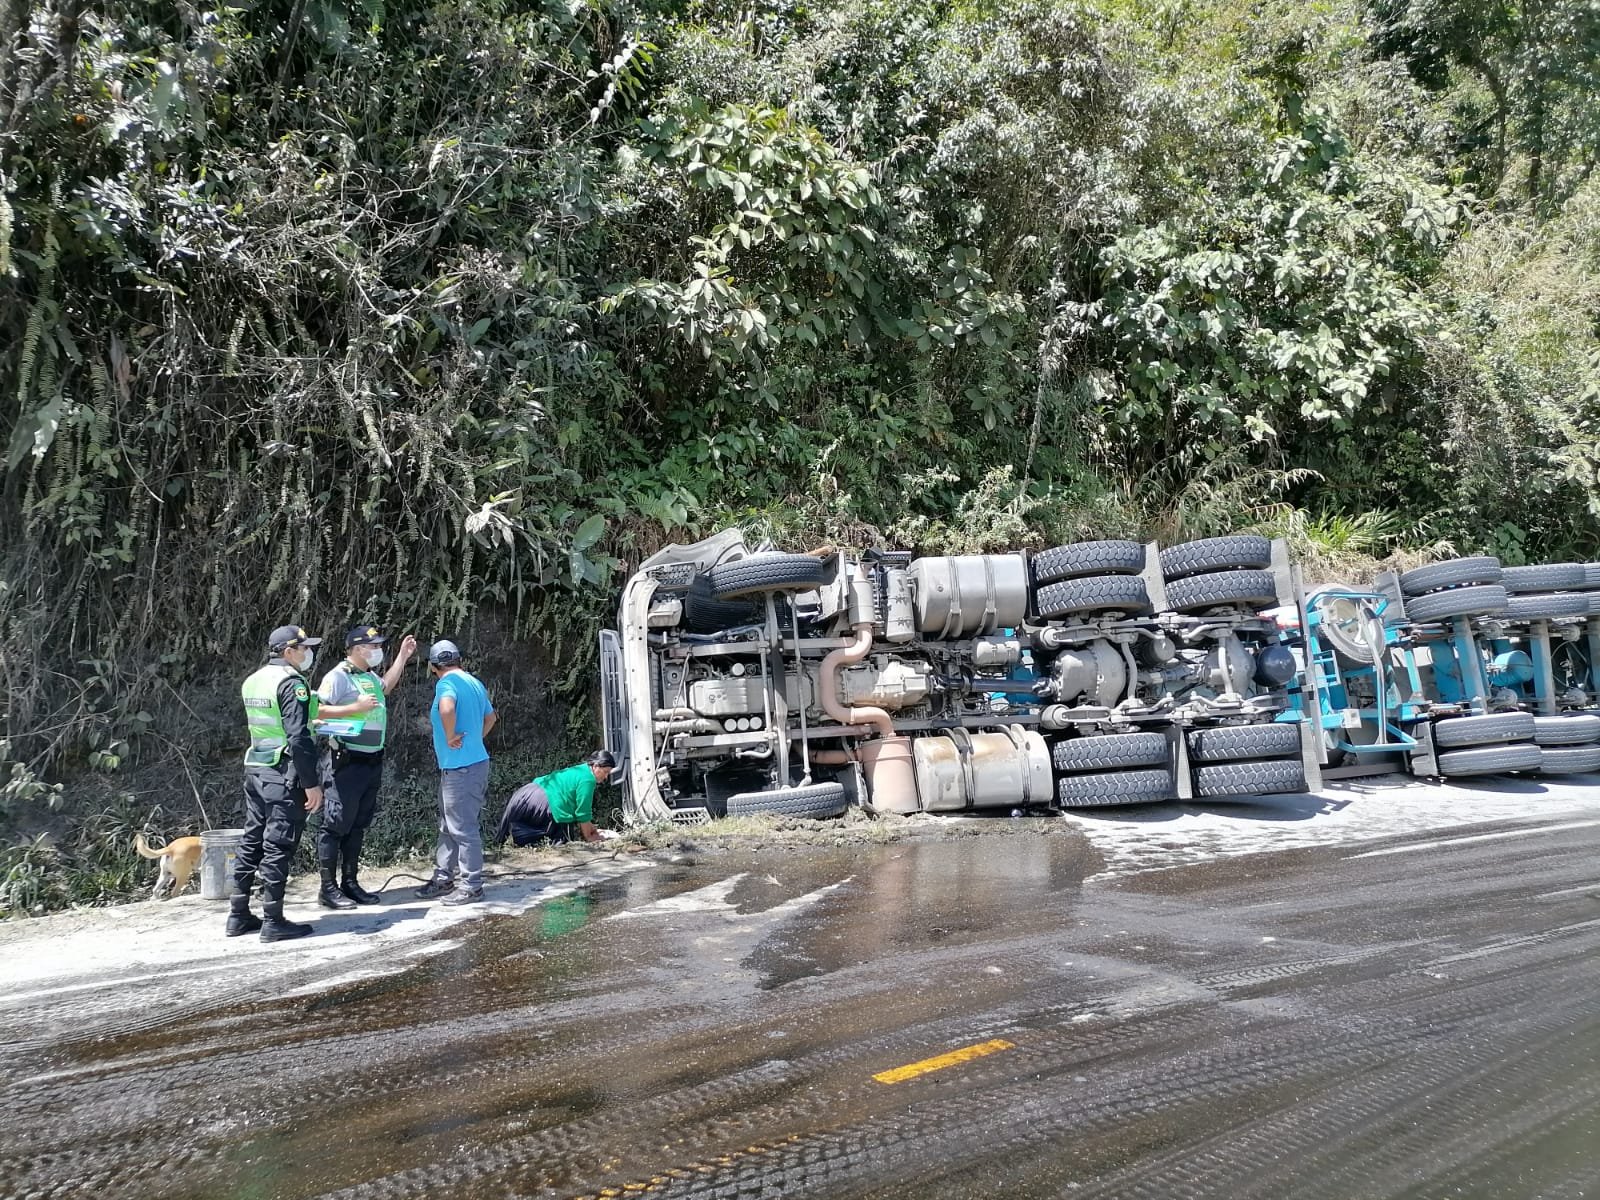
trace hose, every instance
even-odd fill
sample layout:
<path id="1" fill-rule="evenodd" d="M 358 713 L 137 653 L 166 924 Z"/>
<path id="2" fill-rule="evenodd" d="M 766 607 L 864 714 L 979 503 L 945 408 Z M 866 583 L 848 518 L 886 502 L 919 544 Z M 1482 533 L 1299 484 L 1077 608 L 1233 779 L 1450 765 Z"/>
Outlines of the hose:
<path id="1" fill-rule="evenodd" d="M 580 866 L 585 866 L 597 862 L 614 860 L 620 857 L 624 851 L 619 849 L 608 854 L 582 860 L 577 860 L 544 868 L 515 868 L 507 870 L 491 872 L 487 870 L 483 872 L 485 880 L 544 875 Z M 425 877 L 407 872 L 396 872 L 387 878 L 377 890 L 378 894 L 385 892 L 396 879 L 410 879 L 425 884 L 431 881 L 431 877 Z"/>

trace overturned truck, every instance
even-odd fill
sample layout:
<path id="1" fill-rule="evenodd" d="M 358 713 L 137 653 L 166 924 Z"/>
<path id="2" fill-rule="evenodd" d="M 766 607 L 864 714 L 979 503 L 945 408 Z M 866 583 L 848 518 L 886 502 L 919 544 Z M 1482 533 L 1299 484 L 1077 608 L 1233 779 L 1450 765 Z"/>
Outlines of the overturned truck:
<path id="1" fill-rule="evenodd" d="M 731 529 L 692 545 L 668 547 L 642 564 L 623 589 L 618 628 L 600 634 L 607 746 L 624 762 L 625 813 L 632 822 L 672 819 L 683 824 L 762 811 L 829 818 L 855 803 L 883 813 L 1025 810 L 1302 791 L 1319 783 L 1320 734 L 1304 718 L 1296 676 L 1304 602 L 1282 543 L 1244 534 L 1166 548 L 1123 541 L 1082 542 L 1039 552 L 935 557 L 888 551 L 787 553 L 749 545 Z"/>

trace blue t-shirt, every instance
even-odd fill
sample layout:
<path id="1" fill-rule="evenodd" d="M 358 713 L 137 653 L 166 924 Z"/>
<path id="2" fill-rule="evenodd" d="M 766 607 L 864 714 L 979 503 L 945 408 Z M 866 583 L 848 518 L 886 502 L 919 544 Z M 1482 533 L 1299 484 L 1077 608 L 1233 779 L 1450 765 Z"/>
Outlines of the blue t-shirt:
<path id="1" fill-rule="evenodd" d="M 478 679 L 461 668 L 447 673 L 437 680 L 431 714 L 434 748 L 440 768 L 446 770 L 470 766 L 487 760 L 489 756 L 483 742 L 483 723 L 487 715 L 495 711 L 486 689 Z M 455 703 L 454 729 L 463 737 L 459 748 L 451 749 L 447 744 L 440 712 L 440 701 L 446 695 L 453 696 Z"/>

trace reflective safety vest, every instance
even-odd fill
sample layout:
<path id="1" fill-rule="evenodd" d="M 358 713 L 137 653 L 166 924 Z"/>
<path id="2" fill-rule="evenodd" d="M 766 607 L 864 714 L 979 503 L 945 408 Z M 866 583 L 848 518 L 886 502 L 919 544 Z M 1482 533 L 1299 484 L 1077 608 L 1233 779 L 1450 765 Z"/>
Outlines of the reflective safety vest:
<path id="1" fill-rule="evenodd" d="M 287 678 L 300 678 L 299 673 L 286 664 L 269 664 L 259 669 L 246 679 L 242 688 L 250 745 L 245 757 L 245 765 L 255 767 L 275 767 L 280 764 L 288 748 L 288 741 L 278 697 L 279 686 Z M 317 696 L 307 688 L 308 708 L 308 721 L 316 719 Z"/>
<path id="2" fill-rule="evenodd" d="M 341 663 L 338 669 L 344 670 L 361 695 L 375 697 L 375 708 L 352 719 L 359 727 L 359 732 L 337 738 L 342 746 L 363 753 L 376 753 L 384 749 L 386 732 L 386 697 L 382 678 L 374 672 L 366 670 L 359 671 L 348 669 L 348 665 Z"/>

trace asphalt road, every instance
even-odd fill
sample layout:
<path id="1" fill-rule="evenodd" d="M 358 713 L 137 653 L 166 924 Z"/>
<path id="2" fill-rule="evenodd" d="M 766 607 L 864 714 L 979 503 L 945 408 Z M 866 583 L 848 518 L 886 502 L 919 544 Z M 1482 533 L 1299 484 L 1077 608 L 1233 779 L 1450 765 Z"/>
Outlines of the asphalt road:
<path id="1" fill-rule="evenodd" d="M 1196 832 L 1236 820 L 1247 841 L 1197 857 L 1183 821 L 1127 819 L 1131 829 L 1011 822 L 1004 833 L 872 846 L 707 852 L 598 883 L 521 912 L 453 926 L 431 952 L 348 981 L 277 999 L 218 990 L 213 1006 L 192 992 L 163 1012 L 159 979 L 138 1011 L 79 1010 L 64 992 L 56 1025 L 0 1048 L 0 1196 L 228 1198 L 499 1196 L 828 1197 L 1519 1197 L 1600 1196 L 1600 835 L 1600 798 L 1579 788 L 1558 808 L 1531 794 L 1480 823 L 1390 820 L 1405 791 L 1355 797 L 1352 805 L 1387 806 L 1377 827 L 1287 850 L 1257 850 L 1255 823 L 1326 817 L 1273 810 L 1190 815 Z M 1168 854 L 1122 854 L 1131 838 Z"/>

